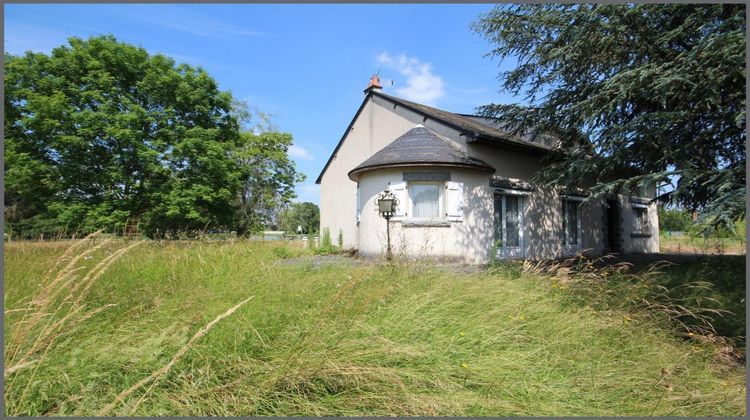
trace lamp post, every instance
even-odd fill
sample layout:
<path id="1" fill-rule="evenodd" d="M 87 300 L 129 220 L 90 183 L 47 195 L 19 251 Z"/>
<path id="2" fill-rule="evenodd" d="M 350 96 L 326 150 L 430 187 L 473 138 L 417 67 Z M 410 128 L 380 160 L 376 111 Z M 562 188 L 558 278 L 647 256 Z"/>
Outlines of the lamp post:
<path id="1" fill-rule="evenodd" d="M 386 259 L 391 262 L 392 256 L 389 227 L 389 222 L 395 213 L 398 205 L 398 200 L 389 190 L 385 190 L 377 196 L 375 200 L 376 208 L 380 216 L 386 220 L 387 246 Z"/>

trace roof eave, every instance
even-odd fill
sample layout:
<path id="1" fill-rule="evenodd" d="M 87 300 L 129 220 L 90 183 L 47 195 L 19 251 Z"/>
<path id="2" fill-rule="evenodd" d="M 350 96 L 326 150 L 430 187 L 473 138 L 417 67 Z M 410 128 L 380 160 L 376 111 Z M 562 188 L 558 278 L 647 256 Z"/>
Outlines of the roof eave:
<path id="1" fill-rule="evenodd" d="M 467 139 L 467 144 L 476 144 L 494 147 L 500 147 L 520 151 L 533 152 L 540 155 L 558 153 L 555 149 L 531 143 L 527 144 L 523 142 L 511 140 L 504 138 L 489 136 L 481 134 L 477 134 L 472 138 Z"/>
<path id="2" fill-rule="evenodd" d="M 400 163 L 373 165 L 355 168 L 348 173 L 349 180 L 357 181 L 360 175 L 363 173 L 375 170 L 396 168 L 415 167 L 439 167 L 460 168 L 474 170 L 481 172 L 493 173 L 497 170 L 488 165 L 485 166 L 481 165 L 441 162 L 403 162 L 405 163 Z"/>

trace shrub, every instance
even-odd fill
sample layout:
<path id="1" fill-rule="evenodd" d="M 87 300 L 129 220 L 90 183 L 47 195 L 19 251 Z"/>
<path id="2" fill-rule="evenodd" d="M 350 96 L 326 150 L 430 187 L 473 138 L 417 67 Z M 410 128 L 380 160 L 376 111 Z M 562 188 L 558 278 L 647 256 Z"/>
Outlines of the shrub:
<path id="1" fill-rule="evenodd" d="M 324 228 L 321 235 L 320 240 L 320 245 L 314 252 L 320 255 L 333 253 L 337 250 L 333 246 L 329 228 Z"/>

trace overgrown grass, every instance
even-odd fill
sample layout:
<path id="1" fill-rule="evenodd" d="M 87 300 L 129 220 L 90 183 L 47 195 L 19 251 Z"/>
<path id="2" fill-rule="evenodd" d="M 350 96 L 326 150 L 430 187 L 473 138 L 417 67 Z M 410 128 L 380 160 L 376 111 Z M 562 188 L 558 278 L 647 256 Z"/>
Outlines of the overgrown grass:
<path id="1" fill-rule="evenodd" d="M 630 272 L 640 275 L 656 263 L 659 265 L 658 274 L 650 277 L 650 285 L 657 293 L 678 299 L 690 307 L 711 307 L 720 309 L 720 312 L 703 312 L 707 322 L 717 335 L 729 338 L 738 346 L 745 347 L 746 289 L 746 267 L 744 255 L 691 255 L 669 256 L 644 254 L 627 256 L 623 258 L 633 265 Z M 686 323 L 688 327 L 700 327 L 704 322 L 684 316 L 677 320 Z M 669 263 L 658 263 L 658 261 L 668 259 Z"/>
<path id="2" fill-rule="evenodd" d="M 674 337 L 670 326 L 642 314 L 612 308 L 600 312 L 571 299 L 568 290 L 553 289 L 547 275 L 521 272 L 520 267 L 503 267 L 471 275 L 415 266 L 279 264 L 279 259 L 308 252 L 297 248 L 281 251 L 277 243 L 197 242 L 147 242 L 120 255 L 80 298 L 83 314 L 111 304 L 55 338 L 45 352 L 30 355 L 36 363 L 6 375 L 5 406 L 8 415 L 88 415 L 100 413 L 117 395 L 167 365 L 199 330 L 248 297 L 255 297 L 194 341 L 168 371 L 116 404 L 108 414 L 125 415 L 721 415 L 745 415 L 745 387 L 743 368 L 720 359 L 721 345 L 694 337 Z M 5 244 L 5 362 L 8 369 L 10 338 L 39 303 L 34 298 L 49 285 L 51 264 L 66 262 L 83 250 L 60 259 L 69 243 L 17 243 Z M 76 263 L 74 284 L 98 263 L 127 244 L 112 241 Z M 40 322 L 53 322 L 58 315 L 45 313 Z"/>

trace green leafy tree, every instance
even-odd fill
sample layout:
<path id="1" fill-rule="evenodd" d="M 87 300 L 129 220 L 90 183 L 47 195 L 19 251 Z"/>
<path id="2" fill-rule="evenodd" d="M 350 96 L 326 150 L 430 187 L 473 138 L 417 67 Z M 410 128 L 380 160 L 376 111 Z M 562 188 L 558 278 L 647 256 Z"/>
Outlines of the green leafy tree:
<path id="1" fill-rule="evenodd" d="M 241 187 L 238 197 L 238 209 L 236 221 L 236 230 L 239 237 L 262 229 L 271 225 L 276 219 L 278 212 L 295 198 L 294 185 L 299 182 L 303 182 L 305 178 L 303 174 L 297 172 L 294 162 L 288 156 L 287 152 L 292 143 L 292 135 L 287 133 L 267 132 L 256 134 L 252 132 L 243 132 L 240 137 L 241 145 L 235 155 L 238 164 L 241 169 Z"/>
<path id="2" fill-rule="evenodd" d="M 231 114 L 232 96 L 218 89 L 217 82 L 202 69 L 180 64 L 162 55 L 150 55 L 142 48 L 119 42 L 111 35 L 86 39 L 70 38 L 69 44 L 53 49 L 51 55 L 29 52 L 22 56 L 5 55 L 5 139 L 6 221 L 11 223 L 36 219 L 46 221 L 69 230 L 103 228 L 119 231 L 128 220 L 139 220 L 146 233 L 155 236 L 187 230 L 228 225 L 232 223 L 242 174 L 233 155 L 241 141 L 237 119 Z"/>
<path id="3" fill-rule="evenodd" d="M 659 219 L 659 228 L 663 231 L 682 231 L 684 232 L 689 230 L 693 224 L 690 212 L 680 209 L 667 209 L 660 205 L 658 209 Z"/>
<path id="4" fill-rule="evenodd" d="M 279 226 L 280 229 L 290 233 L 297 233 L 298 226 L 302 227 L 303 233 L 314 233 L 318 232 L 320 216 L 319 208 L 316 204 L 309 202 L 303 202 L 299 203 L 293 203 L 288 207 L 280 212 L 278 216 Z"/>
<path id="5" fill-rule="evenodd" d="M 562 153 L 537 175 L 537 180 L 572 186 L 593 186 L 592 191 L 598 196 L 618 192 L 629 193 L 654 184 L 673 183 L 658 198 L 687 209 L 700 211 L 704 223 L 730 225 L 745 215 L 746 179 L 745 51 L 746 45 L 745 4 L 641 4 L 595 5 L 529 4 L 518 6 L 498 6 L 474 23 L 473 28 L 493 44 L 492 57 L 518 59 L 514 69 L 500 73 L 502 89 L 525 98 L 525 105 L 490 104 L 480 108 L 483 114 L 503 119 L 513 132 L 533 135 L 553 134 L 561 140 Z"/>

